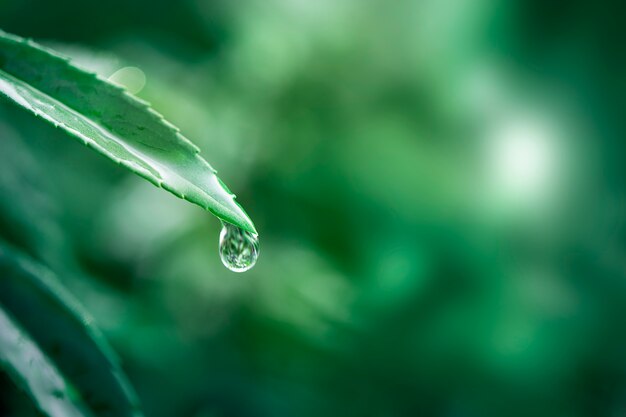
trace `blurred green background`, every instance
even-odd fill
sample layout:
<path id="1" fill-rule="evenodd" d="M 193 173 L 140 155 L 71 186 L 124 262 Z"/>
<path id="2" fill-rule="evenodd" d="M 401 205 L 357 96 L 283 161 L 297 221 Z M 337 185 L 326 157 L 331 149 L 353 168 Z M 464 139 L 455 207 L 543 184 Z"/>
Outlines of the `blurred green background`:
<path id="1" fill-rule="evenodd" d="M 0 29 L 33 38 L 74 58 L 75 62 L 127 86 L 162 113 L 198 145 L 256 223 L 261 239 L 261 255 L 255 269 L 239 276 L 222 267 L 217 250 L 219 222 L 208 213 L 150 185 L 7 102 L 0 103 L 0 235 L 49 265 L 89 310 L 118 353 L 148 417 L 357 416 L 626 416 L 626 113 L 625 9 L 619 1 L 463 0 L 225 0 L 141 1 L 0 0 Z M 28 400 L 3 375 L 0 379 L 0 415 L 35 416 Z"/>

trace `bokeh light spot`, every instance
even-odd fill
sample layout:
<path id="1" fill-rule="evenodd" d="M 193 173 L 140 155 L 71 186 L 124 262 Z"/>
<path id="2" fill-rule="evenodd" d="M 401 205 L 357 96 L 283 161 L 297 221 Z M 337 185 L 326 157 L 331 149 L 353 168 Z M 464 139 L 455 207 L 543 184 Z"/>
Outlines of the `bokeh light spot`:
<path id="1" fill-rule="evenodd" d="M 523 197 L 535 197 L 540 195 L 549 188 L 555 172 L 557 162 L 555 153 L 553 136 L 547 127 L 534 120 L 521 120 L 506 123 L 496 130 L 493 139 L 491 155 L 493 170 L 493 175 L 497 183 L 499 190 L 507 194 Z"/>

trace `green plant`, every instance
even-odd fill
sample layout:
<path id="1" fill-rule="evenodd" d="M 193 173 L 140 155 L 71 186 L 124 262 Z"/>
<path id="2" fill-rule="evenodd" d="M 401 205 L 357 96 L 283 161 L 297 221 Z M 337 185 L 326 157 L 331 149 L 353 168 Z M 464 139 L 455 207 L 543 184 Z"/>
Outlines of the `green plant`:
<path id="1" fill-rule="evenodd" d="M 209 211 L 226 223 L 250 234 L 257 234 L 252 221 L 235 201 L 235 197 L 216 175 L 216 171 L 200 156 L 198 148 L 180 134 L 178 129 L 149 107 L 147 103 L 136 98 L 120 87 L 75 66 L 66 59 L 28 40 L 0 32 L 0 93 L 11 101 L 67 133 L 98 152 L 158 186 Z M 41 411 L 50 416 L 124 416 L 139 415 L 137 402 L 111 350 L 86 314 L 48 270 L 9 244 L 0 241 L 0 363 L 33 400 Z"/>

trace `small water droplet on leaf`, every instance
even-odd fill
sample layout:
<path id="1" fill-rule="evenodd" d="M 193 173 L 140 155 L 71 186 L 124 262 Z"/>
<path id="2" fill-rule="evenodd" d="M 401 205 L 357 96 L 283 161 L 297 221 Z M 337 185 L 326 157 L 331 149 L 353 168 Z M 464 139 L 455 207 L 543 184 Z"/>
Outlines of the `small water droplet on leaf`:
<path id="1" fill-rule="evenodd" d="M 257 260 L 259 252 L 259 244 L 258 235 L 252 233 L 226 222 L 222 222 L 222 229 L 220 234 L 219 251 L 222 262 L 227 268 L 234 272 L 244 272 L 252 268 L 255 264 Z"/>

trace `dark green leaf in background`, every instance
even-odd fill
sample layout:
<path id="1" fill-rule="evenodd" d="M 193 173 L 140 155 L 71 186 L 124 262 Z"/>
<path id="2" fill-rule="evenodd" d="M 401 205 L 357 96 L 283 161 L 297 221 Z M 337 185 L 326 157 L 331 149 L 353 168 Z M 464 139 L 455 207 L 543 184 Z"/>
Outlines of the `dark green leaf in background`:
<path id="1" fill-rule="evenodd" d="M 79 304 L 64 288 L 47 269 L 0 241 L 0 307 L 14 318 L 43 353 L 52 361 L 69 383 L 73 384 L 83 400 L 96 416 L 117 417 L 140 415 L 137 399 L 121 370 L 118 360 L 106 341 Z M 22 373 L 26 370 L 14 366 L 15 372 L 21 372 L 18 378 L 30 386 L 33 375 Z M 16 347 L 10 344 L 11 340 L 20 342 L 17 338 L 11 337 L 2 345 L 10 351 Z M 37 355 L 37 360 L 46 363 L 45 359 Z M 18 331 L 18 327 L 11 325 L 13 332 Z M 33 394 L 36 398 L 37 391 L 33 390 Z"/>
<path id="2" fill-rule="evenodd" d="M 6 311 L 0 308 L 0 363 L 3 369 L 8 372 L 17 385 L 23 389 L 32 399 L 41 412 L 50 417 L 83 417 L 91 415 L 68 385 L 60 372 L 49 360 L 37 344 L 12 318 Z"/>

